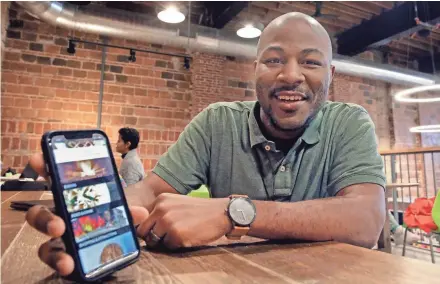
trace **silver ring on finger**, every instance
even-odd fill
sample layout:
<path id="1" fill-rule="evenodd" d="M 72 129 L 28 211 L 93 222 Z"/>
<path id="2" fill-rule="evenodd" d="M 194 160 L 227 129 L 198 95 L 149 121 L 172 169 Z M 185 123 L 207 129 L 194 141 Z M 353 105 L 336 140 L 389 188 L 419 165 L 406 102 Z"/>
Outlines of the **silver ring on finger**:
<path id="1" fill-rule="evenodd" d="M 153 231 L 154 230 L 150 230 L 146 237 L 145 236 L 145 241 L 148 246 L 153 247 L 157 245 L 162 239 L 162 238 L 156 235 Z"/>

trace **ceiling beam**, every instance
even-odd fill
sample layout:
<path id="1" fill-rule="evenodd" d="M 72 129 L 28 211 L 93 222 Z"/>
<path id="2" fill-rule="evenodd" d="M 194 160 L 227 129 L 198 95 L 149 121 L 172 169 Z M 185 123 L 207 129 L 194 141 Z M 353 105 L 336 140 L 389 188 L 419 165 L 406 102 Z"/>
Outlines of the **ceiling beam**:
<path id="1" fill-rule="evenodd" d="M 360 18 L 363 20 L 372 18 L 372 14 L 371 13 L 367 13 L 347 6 L 340 3 L 345 3 L 343 2 L 336 2 L 330 1 L 332 2 L 325 2 L 325 7 L 333 9 L 339 11 L 339 12 L 351 15 L 351 16 Z"/>
<path id="2" fill-rule="evenodd" d="M 288 2 L 264 2 L 256 1 L 252 3 L 253 6 L 268 9 L 270 13 L 267 17 L 272 16 L 274 17 L 270 20 L 283 14 L 295 11 L 304 13 L 308 13 L 304 11 L 294 7 Z M 324 26 L 328 32 L 333 33 L 342 29 L 345 29 L 345 27 L 338 24 L 333 20 L 330 19 L 320 18 L 315 19 Z"/>
<path id="3" fill-rule="evenodd" d="M 222 29 L 244 9 L 248 6 L 248 3 L 244 1 L 205 1 L 204 4 L 207 9 L 212 13 L 213 24 L 213 28 Z"/>
<path id="4" fill-rule="evenodd" d="M 347 20 L 347 18 L 345 17 L 339 12 L 332 11 L 327 8 L 327 6 L 326 2 L 323 2 L 321 8 L 321 13 L 325 15 L 326 14 L 330 14 L 339 16 L 337 18 L 333 19 L 333 22 L 341 23 L 341 27 L 347 28 L 360 23 L 359 19 L 354 21 L 351 19 Z M 288 5 L 290 4 L 293 8 L 299 10 L 297 11 L 305 13 L 309 15 L 313 15 L 315 13 L 316 9 L 316 4 L 305 2 L 292 2 L 290 3 L 285 3 Z"/>
<path id="5" fill-rule="evenodd" d="M 344 20 L 351 23 L 351 26 L 360 24 L 365 18 L 358 14 L 354 15 L 351 13 L 340 9 L 331 4 L 333 3 L 331 2 L 324 2 L 321 8 L 321 12 L 324 14 L 335 14 L 339 15 L 339 19 Z M 302 2 L 298 2 L 296 3 L 300 3 Z"/>
<path id="6" fill-rule="evenodd" d="M 431 48 L 432 47 L 428 44 L 411 39 L 407 39 L 403 38 L 397 41 L 404 46 L 409 46 L 415 48 L 424 52 L 428 52 Z"/>
<path id="7" fill-rule="evenodd" d="M 382 8 L 375 5 L 371 3 L 367 2 L 356 2 L 344 1 L 339 3 L 344 4 L 342 5 L 347 6 L 357 10 L 372 14 L 379 15 L 382 13 Z"/>
<path id="8" fill-rule="evenodd" d="M 373 4 L 382 8 L 385 8 L 387 10 L 392 9 L 394 7 L 394 3 L 390 1 L 369 1 L 369 3 Z"/>
<path id="9" fill-rule="evenodd" d="M 421 21 L 428 22 L 433 22 L 440 17 L 440 2 L 407 2 L 391 10 L 385 12 L 357 26 L 343 32 L 338 35 L 338 52 L 339 54 L 352 56 L 362 52 L 369 48 L 375 48 L 389 43 L 390 41 L 405 37 L 424 28 L 417 25 L 414 19 L 416 16 L 414 6 L 417 4 L 418 16 Z"/>

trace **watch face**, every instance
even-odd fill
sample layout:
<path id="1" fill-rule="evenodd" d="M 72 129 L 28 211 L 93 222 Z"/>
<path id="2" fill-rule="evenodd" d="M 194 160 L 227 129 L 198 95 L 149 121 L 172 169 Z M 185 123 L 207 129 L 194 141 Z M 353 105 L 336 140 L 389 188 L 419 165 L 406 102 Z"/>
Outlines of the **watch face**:
<path id="1" fill-rule="evenodd" d="M 256 214 L 256 210 L 252 202 L 247 198 L 240 197 L 232 200 L 228 208 L 229 214 L 232 220 L 238 225 L 243 226 L 247 226 L 251 224 L 255 218 Z"/>

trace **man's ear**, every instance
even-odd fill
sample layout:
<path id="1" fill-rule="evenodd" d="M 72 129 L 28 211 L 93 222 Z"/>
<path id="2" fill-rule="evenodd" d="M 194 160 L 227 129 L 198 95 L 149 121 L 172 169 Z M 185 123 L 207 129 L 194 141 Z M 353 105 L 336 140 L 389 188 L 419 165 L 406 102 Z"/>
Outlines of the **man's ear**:
<path id="1" fill-rule="evenodd" d="M 331 67 L 331 73 L 330 84 L 332 82 L 335 72 L 335 66 L 333 65 L 331 65 L 330 69 Z"/>
<path id="2" fill-rule="evenodd" d="M 131 145 L 131 142 L 127 142 L 126 144 L 128 149 L 130 149 Z"/>

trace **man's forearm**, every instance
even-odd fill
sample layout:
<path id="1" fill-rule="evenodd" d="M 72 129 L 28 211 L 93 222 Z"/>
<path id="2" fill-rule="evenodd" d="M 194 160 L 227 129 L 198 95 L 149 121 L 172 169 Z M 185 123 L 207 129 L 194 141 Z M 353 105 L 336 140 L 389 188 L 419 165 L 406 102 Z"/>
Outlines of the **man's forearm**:
<path id="1" fill-rule="evenodd" d="M 371 197 L 347 197 L 349 196 L 314 200 L 291 203 L 287 203 L 264 201 L 254 201 L 257 211 L 257 215 L 256 219 L 252 225 L 249 235 L 267 239 L 297 239 L 315 241 L 328 241 L 333 240 L 371 248 L 376 243 L 383 225 L 385 213 L 384 205 L 377 209 L 377 200 L 371 200 Z"/>
<path id="2" fill-rule="evenodd" d="M 148 184 L 145 179 L 137 183 L 128 186 L 124 189 L 127 200 L 129 205 L 132 206 L 141 206 L 147 208 L 150 212 L 150 208 L 156 197 L 153 191 Z"/>
<path id="3" fill-rule="evenodd" d="M 152 211 L 154 202 L 158 196 L 162 193 L 170 193 L 177 194 L 178 192 L 161 178 L 154 173 L 150 173 L 148 176 L 141 181 L 137 183 L 127 186 L 124 191 L 129 205 L 132 206 L 141 206 L 146 208 L 150 212 Z"/>

